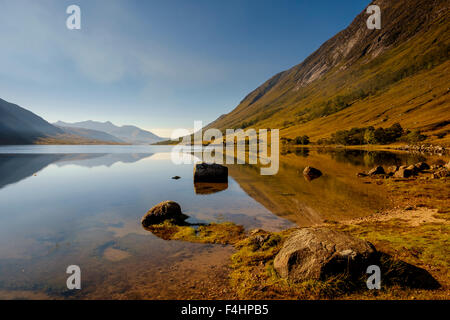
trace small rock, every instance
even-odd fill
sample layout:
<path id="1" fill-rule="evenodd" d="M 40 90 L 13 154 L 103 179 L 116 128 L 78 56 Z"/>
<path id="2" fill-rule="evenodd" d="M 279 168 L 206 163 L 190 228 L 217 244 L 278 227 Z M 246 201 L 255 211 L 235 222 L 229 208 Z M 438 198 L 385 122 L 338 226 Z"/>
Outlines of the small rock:
<path id="1" fill-rule="evenodd" d="M 250 230 L 249 236 L 250 234 L 249 241 L 253 246 L 255 251 L 256 250 L 257 250 L 264 245 L 265 242 L 270 238 L 270 234 L 266 231 L 261 229 L 255 229 L 251 231 Z"/>
<path id="2" fill-rule="evenodd" d="M 249 232 L 249 235 L 253 235 L 252 236 L 257 234 L 260 233 L 266 233 L 266 231 L 262 229 L 258 228 L 256 229 L 254 229 Z"/>
<path id="3" fill-rule="evenodd" d="M 181 178 L 180 176 L 173 176 L 172 179 L 177 180 Z"/>
<path id="4" fill-rule="evenodd" d="M 386 171 L 386 174 L 391 175 L 391 176 L 395 174 L 395 172 L 397 172 L 399 168 L 399 167 L 395 165 L 396 166 L 389 166 Z"/>
<path id="5" fill-rule="evenodd" d="M 435 172 L 432 173 L 431 176 L 432 179 L 436 179 L 448 177 L 450 176 L 450 171 L 445 168 L 440 168 L 442 169 L 439 169 Z"/>
<path id="6" fill-rule="evenodd" d="M 303 174 L 308 181 L 310 181 L 314 179 L 319 178 L 321 175 L 322 177 L 322 172 L 319 170 L 315 168 L 308 166 L 304 169 Z"/>
<path id="7" fill-rule="evenodd" d="M 411 170 L 407 169 L 403 166 L 402 166 L 394 173 L 394 177 L 399 178 L 408 178 L 412 176 L 413 174 L 413 172 Z"/>
<path id="8" fill-rule="evenodd" d="M 425 170 L 429 170 L 430 168 L 430 167 L 427 163 L 423 162 L 419 162 L 414 165 L 419 172 L 420 170 L 420 172 Z"/>
<path id="9" fill-rule="evenodd" d="M 378 166 L 376 167 L 375 167 L 368 172 L 368 175 L 376 175 L 385 174 L 385 171 L 383 167 L 382 166 Z"/>

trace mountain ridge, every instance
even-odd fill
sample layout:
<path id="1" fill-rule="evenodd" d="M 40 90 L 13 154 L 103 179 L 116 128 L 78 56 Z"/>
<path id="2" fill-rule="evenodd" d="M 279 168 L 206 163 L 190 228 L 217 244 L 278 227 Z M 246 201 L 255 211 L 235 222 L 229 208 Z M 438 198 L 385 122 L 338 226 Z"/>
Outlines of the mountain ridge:
<path id="1" fill-rule="evenodd" d="M 443 0 L 403 0 L 397 1 L 377 0 L 370 3 L 379 5 L 382 11 L 382 30 L 369 30 L 365 24 L 369 15 L 363 10 L 349 26 L 324 43 L 300 64 L 276 74 L 246 96 L 234 110 L 210 123 L 207 128 L 217 128 L 223 130 L 229 128 L 280 128 L 280 136 L 291 138 L 305 134 L 317 139 L 328 136 L 335 131 L 363 125 L 389 126 L 398 121 L 407 128 L 424 130 L 432 134 L 445 134 L 450 131 L 450 125 L 438 126 L 442 120 L 436 114 L 450 114 L 448 89 L 445 83 L 449 81 L 449 4 Z M 448 135 L 442 141 L 450 142 Z M 431 82 L 434 88 L 427 89 Z"/>
<path id="2" fill-rule="evenodd" d="M 62 130 L 52 125 L 39 116 L 28 110 L 19 106 L 16 104 L 8 102 L 0 98 L 0 144 L 29 144 L 34 143 L 37 139 L 65 133 Z"/>
<path id="3" fill-rule="evenodd" d="M 0 145 L 44 144 L 129 144 L 134 143 L 149 144 L 163 140 L 163 139 L 148 131 L 146 131 L 134 126 L 129 126 L 117 127 L 108 121 L 103 124 L 107 127 L 121 131 L 125 139 L 121 139 L 115 135 L 103 131 L 86 128 L 80 128 L 68 126 L 60 126 L 51 124 L 41 117 L 34 113 L 16 104 L 0 99 Z M 92 121 L 92 125 L 97 123 Z M 61 122 L 59 124 L 66 124 Z"/>
<path id="4" fill-rule="evenodd" d="M 164 139 L 151 132 L 132 125 L 116 126 L 111 121 L 102 122 L 90 120 L 78 122 L 73 123 L 69 123 L 61 121 L 54 123 L 54 125 L 65 128 L 74 128 L 92 130 L 103 132 L 116 138 L 127 143 L 138 144 L 152 144 L 164 140 Z"/>

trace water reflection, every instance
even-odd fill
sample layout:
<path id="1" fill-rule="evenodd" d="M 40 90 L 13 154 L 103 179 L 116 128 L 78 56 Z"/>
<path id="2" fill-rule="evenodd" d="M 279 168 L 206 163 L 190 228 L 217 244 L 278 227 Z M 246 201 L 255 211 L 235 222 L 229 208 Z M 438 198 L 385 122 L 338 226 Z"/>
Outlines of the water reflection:
<path id="1" fill-rule="evenodd" d="M 311 149 L 297 149 L 281 154 L 279 174 L 272 176 L 261 176 L 259 167 L 251 165 L 229 165 L 229 184 L 193 184 L 193 165 L 174 165 L 170 159 L 170 148 L 116 146 L 118 147 L 86 147 L 26 146 L 9 149 L 0 148 L 0 297 L 59 298 L 147 298 L 188 298 L 187 291 L 180 292 L 179 288 L 189 288 L 191 279 L 203 279 L 206 267 L 228 261 L 230 250 L 224 247 L 163 240 L 141 228 L 140 219 L 153 205 L 165 200 L 173 200 L 181 204 L 184 213 L 190 216 L 189 223 L 203 223 L 229 221 L 244 225 L 245 229 L 260 228 L 275 231 L 298 225 L 309 225 L 329 219 L 339 219 L 370 214 L 388 204 L 381 187 L 362 183 L 355 174 L 377 164 L 412 163 L 423 159 L 403 154 L 334 151 L 329 152 Z M 65 286 L 67 265 L 80 265 L 83 276 L 83 291 L 74 293 L 67 290 Z M 316 167 L 323 172 L 323 176 L 310 182 L 305 181 L 302 172 L 306 166 Z M 176 175 L 181 176 L 179 180 L 170 179 Z M 167 283 L 170 276 L 174 282 Z"/>
<path id="2" fill-rule="evenodd" d="M 294 154 L 301 157 L 307 158 L 311 152 L 321 154 L 325 154 L 329 156 L 335 161 L 345 163 L 350 163 L 356 166 L 367 166 L 384 165 L 388 166 L 395 165 L 408 165 L 426 161 L 427 157 L 421 154 L 413 153 L 407 153 L 384 151 L 372 151 L 355 149 L 317 148 L 313 149 L 306 147 L 300 147 L 296 148 L 285 148 L 279 153 L 283 156 L 284 155 Z"/>
<path id="3" fill-rule="evenodd" d="M 226 190 L 228 187 L 228 183 L 217 183 L 199 182 L 195 182 L 194 185 L 194 189 L 196 194 L 203 195 L 207 195 L 220 192 Z"/>
<path id="4" fill-rule="evenodd" d="M 406 153 L 397 153 L 385 151 L 374 151 L 339 149 L 318 149 L 318 153 L 330 155 L 332 159 L 342 163 L 350 163 L 356 166 L 361 166 L 372 167 L 376 165 L 384 165 L 388 166 L 397 165 L 408 165 L 426 161 L 426 157 L 420 154 Z"/>
<path id="5" fill-rule="evenodd" d="M 221 185 L 219 193 L 196 194 L 192 180 L 193 174 L 192 165 L 174 165 L 170 159 L 170 148 L 146 148 L 147 153 L 142 153 L 142 147 L 118 152 L 108 148 L 109 153 L 94 153 L 95 149 L 78 147 L 58 149 L 51 145 L 51 154 L 45 146 L 37 147 L 7 149 L 0 147 L 0 298 L 144 298 L 148 299 L 189 297 L 189 290 L 180 293 L 178 288 L 191 286 L 193 281 L 202 281 L 208 276 L 204 271 L 212 265 L 217 266 L 226 262 L 231 251 L 224 247 L 163 240 L 143 229 L 140 222 L 141 217 L 154 205 L 164 200 L 174 200 L 181 204 L 183 211 L 190 216 L 189 223 L 232 221 L 250 228 L 263 228 L 278 230 L 293 226 L 289 221 L 275 216 L 245 193 L 234 180 L 230 179 L 227 186 Z M 67 265 L 80 265 L 83 276 L 83 289 L 79 292 L 68 291 L 65 285 Z M 171 179 L 175 174 L 183 178 L 179 180 Z M 170 283 L 166 280 L 170 277 L 175 280 Z M 189 267 L 198 264 L 198 269 Z M 163 274 L 157 270 L 167 270 Z"/>
<path id="6" fill-rule="evenodd" d="M 276 215 L 287 219 L 299 225 L 305 226 L 320 223 L 326 220 L 339 220 L 364 216 L 390 206 L 389 198 L 383 187 L 372 183 L 364 183 L 356 177 L 356 173 L 368 170 L 376 165 L 398 165 L 411 164 L 428 160 L 422 155 L 381 151 L 374 151 L 339 149 L 292 148 L 283 150 L 280 155 L 280 168 L 278 174 L 274 176 L 259 176 L 259 167 L 254 165 L 235 165 L 229 166 L 230 175 L 235 179 L 246 193 Z M 323 172 L 322 177 L 310 181 L 304 180 L 303 171 L 308 165 L 317 168 Z"/>
<path id="7" fill-rule="evenodd" d="M 6 186 L 20 181 L 35 175 L 48 166 L 53 163 L 60 167 L 71 165 L 75 165 L 83 167 L 92 168 L 100 166 L 110 167 L 114 164 L 119 162 L 126 163 L 132 163 L 151 156 L 154 154 L 96 154 L 88 153 L 86 154 L 0 154 L 0 189 Z"/>

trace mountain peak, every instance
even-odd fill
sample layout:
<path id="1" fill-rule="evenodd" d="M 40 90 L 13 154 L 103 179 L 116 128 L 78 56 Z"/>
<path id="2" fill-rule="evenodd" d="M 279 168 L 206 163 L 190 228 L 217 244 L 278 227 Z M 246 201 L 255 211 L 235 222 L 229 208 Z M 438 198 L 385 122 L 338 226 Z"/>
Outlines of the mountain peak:
<path id="1" fill-rule="evenodd" d="M 163 139 L 149 131 L 144 130 L 132 125 L 125 125 L 120 127 L 115 125 L 110 121 L 101 122 L 90 120 L 80 122 L 72 123 L 67 123 L 60 121 L 57 122 L 56 125 L 64 127 L 86 129 L 104 132 L 117 138 L 128 143 L 135 144 L 151 144 L 157 142 L 164 140 Z"/>

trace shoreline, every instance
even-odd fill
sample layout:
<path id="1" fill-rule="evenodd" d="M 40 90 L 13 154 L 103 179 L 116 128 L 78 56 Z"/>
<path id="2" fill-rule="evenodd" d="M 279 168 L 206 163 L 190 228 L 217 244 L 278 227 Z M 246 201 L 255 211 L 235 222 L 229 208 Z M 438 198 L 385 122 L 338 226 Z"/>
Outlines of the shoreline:
<path id="1" fill-rule="evenodd" d="M 390 206 L 384 210 L 362 217 L 336 221 L 326 221 L 313 227 L 322 227 L 341 232 L 372 243 L 380 254 L 387 257 L 382 263 L 384 269 L 404 273 L 403 265 L 427 272 L 442 286 L 436 289 L 418 288 L 410 285 L 407 279 L 396 278 L 380 290 L 368 290 L 359 284 L 347 283 L 345 279 L 336 279 L 295 283 L 279 277 L 273 266 L 275 256 L 280 250 L 283 244 L 292 232 L 306 227 L 295 227 L 276 232 L 270 232 L 259 229 L 236 232 L 229 237 L 223 238 L 223 231 L 240 227 L 231 223 L 210 224 L 198 233 L 189 227 L 162 224 L 157 226 L 158 230 L 170 230 L 170 235 L 165 234 L 167 240 L 173 240 L 228 245 L 234 248 L 227 265 L 222 267 L 229 269 L 228 277 L 232 292 L 228 292 L 227 297 L 233 296 L 239 299 L 414 299 L 450 299 L 450 279 L 448 279 L 449 264 L 448 235 L 450 231 L 450 205 L 448 201 L 450 186 L 450 178 L 432 179 L 426 176 L 430 172 L 424 172 L 415 177 L 406 179 L 388 179 L 377 177 L 366 177 L 362 179 L 372 182 L 380 188 L 382 183 L 390 191 L 390 195 L 394 200 Z M 260 242 L 261 236 L 264 240 L 262 244 L 255 246 L 255 239 Z M 422 190 L 428 190 L 427 195 Z M 216 240 L 215 232 L 219 236 Z"/>

